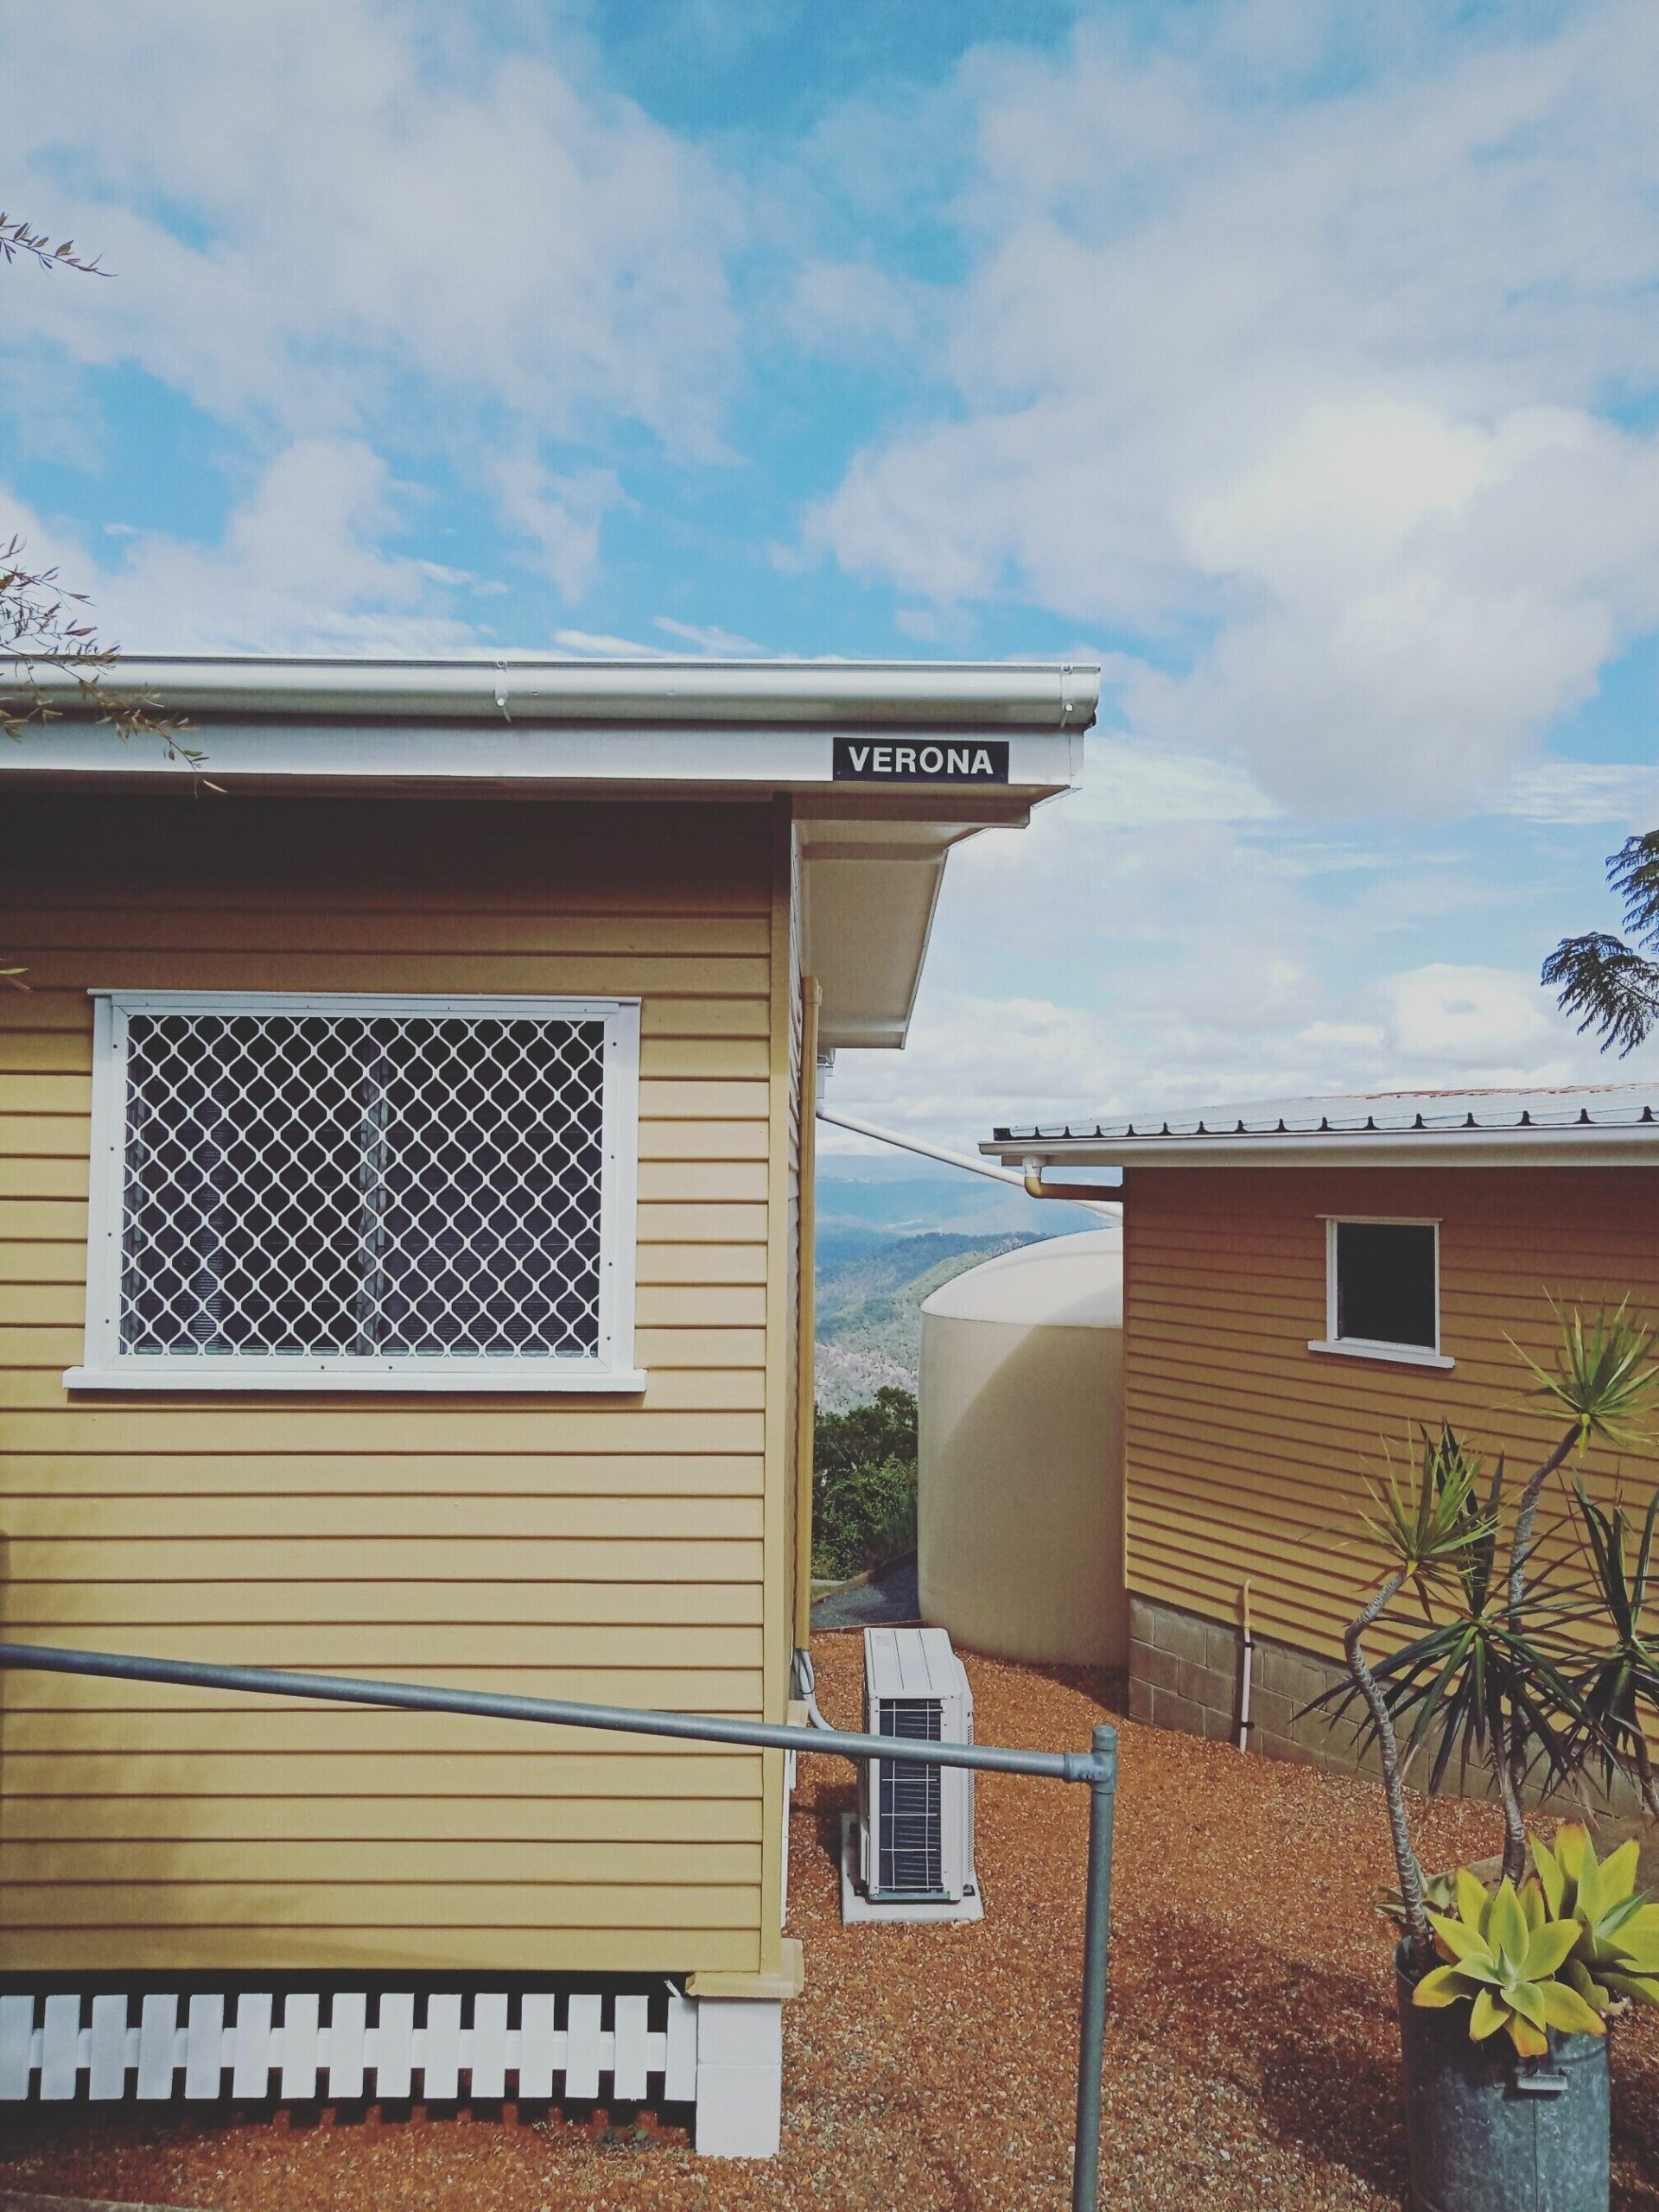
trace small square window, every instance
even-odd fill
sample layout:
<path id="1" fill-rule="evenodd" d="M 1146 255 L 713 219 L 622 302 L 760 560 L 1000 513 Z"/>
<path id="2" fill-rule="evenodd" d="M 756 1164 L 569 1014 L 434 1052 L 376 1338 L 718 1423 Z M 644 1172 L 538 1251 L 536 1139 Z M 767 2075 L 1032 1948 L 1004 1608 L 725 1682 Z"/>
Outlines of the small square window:
<path id="1" fill-rule="evenodd" d="M 1326 1338 L 1310 1345 L 1311 1350 L 1447 1367 L 1452 1363 L 1440 1353 L 1439 1298 L 1439 1228 L 1435 1222 L 1332 1218 L 1327 1220 Z"/>
<path id="2" fill-rule="evenodd" d="M 86 1365 L 68 1378 L 78 1387 L 630 1388 L 632 1224 L 638 1012 L 630 1002 L 115 994 L 99 1001 Z"/>

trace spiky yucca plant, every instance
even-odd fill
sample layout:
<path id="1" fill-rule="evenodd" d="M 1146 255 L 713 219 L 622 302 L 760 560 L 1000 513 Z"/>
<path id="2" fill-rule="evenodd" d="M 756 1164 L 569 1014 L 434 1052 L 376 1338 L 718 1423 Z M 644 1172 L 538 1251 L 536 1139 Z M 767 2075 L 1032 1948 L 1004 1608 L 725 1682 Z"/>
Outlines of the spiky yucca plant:
<path id="1" fill-rule="evenodd" d="M 1659 1777 L 1656 1776 L 1645 1726 L 1649 1717 L 1659 1717 L 1659 1647 L 1644 1629 L 1652 1583 L 1656 1534 L 1659 1532 L 1659 1490 L 1650 1498 L 1630 1557 L 1630 1530 L 1621 1503 L 1607 1512 L 1590 1499 L 1581 1480 L 1574 1484 L 1573 1499 L 1589 1590 L 1609 1639 L 1575 1659 L 1573 1688 L 1580 1708 L 1577 1726 L 1580 1737 L 1600 1766 L 1604 1786 L 1610 1786 L 1622 1770 L 1633 1777 L 1649 1817 L 1659 1818 Z"/>
<path id="2" fill-rule="evenodd" d="M 1436 1592 L 1457 1585 L 1492 1531 L 1475 1492 L 1476 1467 L 1447 1429 L 1438 1440 L 1425 1436 L 1421 1452 L 1410 1459 L 1403 1479 L 1390 1458 L 1382 1483 L 1368 1484 L 1373 1510 L 1364 1516 L 1367 1533 L 1389 1563 L 1373 1595 L 1344 1630 L 1344 1647 L 1353 1688 L 1342 1694 L 1338 1710 L 1356 1694 L 1366 1707 L 1369 1728 L 1378 1747 L 1385 1805 L 1400 1885 L 1401 1915 L 1414 1964 L 1420 1971 L 1433 1955 L 1423 1875 L 1412 1845 L 1404 1796 L 1403 1767 L 1390 1701 L 1366 1656 L 1363 1638 L 1408 1586 L 1427 1611 Z"/>
<path id="3" fill-rule="evenodd" d="M 1510 1543 L 1508 1602 L 1511 1629 L 1519 1633 L 1523 1624 L 1527 1584 L 1539 1504 L 1545 1484 L 1573 1451 L 1598 1440 L 1619 1446 L 1637 1441 L 1659 1382 L 1655 1333 L 1631 1316 L 1626 1299 L 1611 1313 L 1604 1305 L 1587 1323 L 1579 1310 L 1555 1309 L 1561 1337 L 1554 1365 L 1548 1369 L 1514 1346 L 1536 1381 L 1532 1394 L 1568 1417 L 1555 1445 L 1530 1476 L 1519 1501 Z M 1527 1852 L 1521 1803 L 1532 1751 L 1524 1726 L 1511 1731 L 1507 1759 L 1498 1776 L 1505 1817 L 1504 1872 L 1514 1881 L 1522 1878 Z M 1557 1761 L 1554 1777 L 1567 1778 Z"/>
<path id="4" fill-rule="evenodd" d="M 1549 1367 L 1519 1353 L 1535 1381 L 1533 1393 L 1567 1416 L 1552 1446 L 1529 1473 L 1516 1503 L 1505 1555 L 1499 1559 L 1506 1469 L 1501 1459 L 1488 1478 L 1480 1460 L 1449 1427 L 1424 1440 L 1404 1483 L 1390 1460 L 1382 1484 L 1371 1484 L 1363 1529 L 1386 1563 L 1377 1590 L 1344 1636 L 1352 1685 L 1340 1685 L 1313 1702 L 1338 1719 L 1363 1703 L 1365 1734 L 1376 1745 L 1401 1880 L 1401 1911 L 1416 1964 L 1424 1965 L 1430 1951 L 1429 1927 L 1404 1815 L 1403 1767 L 1433 1745 L 1428 1787 L 1438 1789 L 1453 1757 L 1485 1764 L 1495 1782 L 1504 1822 L 1503 1876 L 1517 1887 L 1527 1872 L 1524 1791 L 1529 1775 L 1541 1765 L 1551 1785 L 1569 1784 L 1592 1758 L 1631 1755 L 1586 1719 L 1581 1664 L 1569 1655 L 1567 1628 L 1574 1604 L 1531 1572 L 1539 1508 L 1546 1485 L 1574 1451 L 1594 1439 L 1620 1444 L 1631 1440 L 1659 1383 L 1654 1336 L 1622 1306 L 1591 1317 L 1560 1310 L 1560 1344 Z M 1425 1624 L 1382 1660 L 1369 1662 L 1362 1641 L 1408 1588 L 1416 1595 Z"/>
<path id="5" fill-rule="evenodd" d="M 1399 1879 L 1399 1909 L 1414 1972 L 1427 1968 L 1434 1951 L 1424 1878 L 1411 1842 L 1404 1793 L 1405 1767 L 1419 1751 L 1433 1746 L 1429 1788 L 1438 1788 L 1454 1754 L 1487 1764 L 1497 1787 L 1504 1823 L 1503 1878 L 1517 1892 L 1528 1864 L 1522 1794 L 1530 1774 L 1541 1764 L 1551 1784 L 1568 1784 L 1599 1755 L 1623 1762 L 1630 1751 L 1586 1718 L 1582 1673 L 1567 1637 L 1575 1603 L 1531 1571 L 1538 1513 L 1545 1486 L 1575 1450 L 1592 1440 L 1630 1441 L 1659 1383 L 1653 1335 L 1621 1306 L 1586 1319 L 1575 1312 L 1560 1315 L 1560 1348 L 1549 1367 L 1521 1354 L 1541 1395 L 1568 1419 L 1522 1487 L 1500 1559 L 1505 1471 L 1501 1459 L 1488 1478 L 1479 1459 L 1449 1427 L 1423 1438 L 1402 1471 L 1390 1459 L 1382 1482 L 1371 1484 L 1363 1529 L 1384 1565 L 1370 1599 L 1344 1632 L 1351 1680 L 1313 1701 L 1335 1719 L 1363 1705 L 1363 1732 L 1376 1745 Z M 1424 1624 L 1381 1660 L 1369 1658 L 1364 1641 L 1405 1592 L 1414 1595 Z"/>

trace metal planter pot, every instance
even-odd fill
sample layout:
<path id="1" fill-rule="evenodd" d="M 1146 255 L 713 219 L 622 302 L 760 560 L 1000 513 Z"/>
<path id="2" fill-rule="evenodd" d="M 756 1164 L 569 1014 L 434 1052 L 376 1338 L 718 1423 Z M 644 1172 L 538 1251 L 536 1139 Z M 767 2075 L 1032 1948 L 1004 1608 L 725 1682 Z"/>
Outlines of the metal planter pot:
<path id="1" fill-rule="evenodd" d="M 1410 2212 L 1608 2212 L 1610 2199 L 1610 2083 L 1606 2037 L 1552 2034 L 1546 2059 L 1518 2061 L 1504 2036 L 1478 2044 L 1468 2037 L 1468 2008 L 1421 2009 L 1413 2006 L 1402 1945 L 1395 1959 L 1404 2064 Z"/>

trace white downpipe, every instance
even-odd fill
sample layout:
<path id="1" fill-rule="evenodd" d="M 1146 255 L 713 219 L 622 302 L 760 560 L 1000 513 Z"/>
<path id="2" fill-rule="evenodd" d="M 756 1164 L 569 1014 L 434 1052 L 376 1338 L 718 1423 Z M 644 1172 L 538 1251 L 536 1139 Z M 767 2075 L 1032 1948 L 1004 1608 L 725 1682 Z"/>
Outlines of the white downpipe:
<path id="1" fill-rule="evenodd" d="M 1254 1642 L 1250 1608 L 1250 1582 L 1246 1579 L 1241 1585 L 1239 1599 L 1242 1630 L 1241 1693 L 1237 1743 L 1242 1752 L 1249 1750 L 1251 1727 L 1251 1700 Z"/>
<path id="2" fill-rule="evenodd" d="M 817 1117 L 838 1128 L 1029 1192 L 1030 1185 L 1026 1174 L 994 1164 L 980 1156 L 961 1153 L 842 1114 L 819 1103 Z M 1121 1219 L 1121 1204 L 1098 1199 L 1076 1198 L 1076 1186 L 1070 1186 L 1064 1194 L 1073 1202 L 1112 1220 Z M 1046 1197 L 1062 1194 L 1043 1191 L 1031 1195 Z"/>

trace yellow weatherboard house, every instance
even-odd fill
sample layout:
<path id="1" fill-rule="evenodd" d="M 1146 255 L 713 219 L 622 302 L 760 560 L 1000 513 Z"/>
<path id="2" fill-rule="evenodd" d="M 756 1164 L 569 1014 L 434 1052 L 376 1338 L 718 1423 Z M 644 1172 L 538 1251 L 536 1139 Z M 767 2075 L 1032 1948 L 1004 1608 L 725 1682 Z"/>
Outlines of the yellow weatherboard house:
<path id="1" fill-rule="evenodd" d="M 1028 1187 L 1060 1196 L 1071 1167 L 1122 1172 L 1122 1487 L 1130 1708 L 1134 1717 L 1298 1760 L 1356 1764 L 1355 1737 L 1307 1706 L 1346 1675 L 1341 1637 L 1375 1563 L 1359 1533 L 1382 1468 L 1447 1424 L 1486 1458 L 1530 1469 L 1560 1433 L 1522 1360 L 1553 1363 L 1566 1314 L 1629 1307 L 1650 1327 L 1659 1318 L 1659 1086 L 1642 1084 L 1382 1092 L 1001 1127 L 982 1150 L 1025 1168 Z M 1659 1478 L 1659 1440 L 1650 1431 L 1583 1455 L 1588 1492 L 1607 1508 L 1625 1491 L 1643 1499 Z M 1246 1630 L 1251 1641 L 1253 1700 L 1244 1708 Z"/>
<path id="2" fill-rule="evenodd" d="M 14 1641 L 399 1679 L 781 1721 L 807 1619 L 811 1361 L 802 1328 L 815 1060 L 837 1048 L 902 1045 L 949 848 L 1075 783 L 1099 672 L 1028 665 L 345 661 L 124 658 L 119 682 L 188 716 L 212 787 L 100 727 L 73 677 L 36 670 L 64 711 L 5 753 L 3 950 L 28 988 L 0 994 L 0 1527 L 4 1635 Z M 782 1755 L 46 1675 L 0 1675 L 0 2096 L 48 2080 L 67 2038 L 140 2085 L 196 2063 L 201 2078 L 362 2081 L 365 2049 L 391 2094 L 424 2062 L 428 2095 L 467 2034 L 474 2094 L 487 2094 L 509 2037 L 521 2093 L 695 2096 L 703 2148 L 762 2152 L 777 2138 L 779 2006 L 800 1977 L 785 1929 L 785 1776 Z"/>

